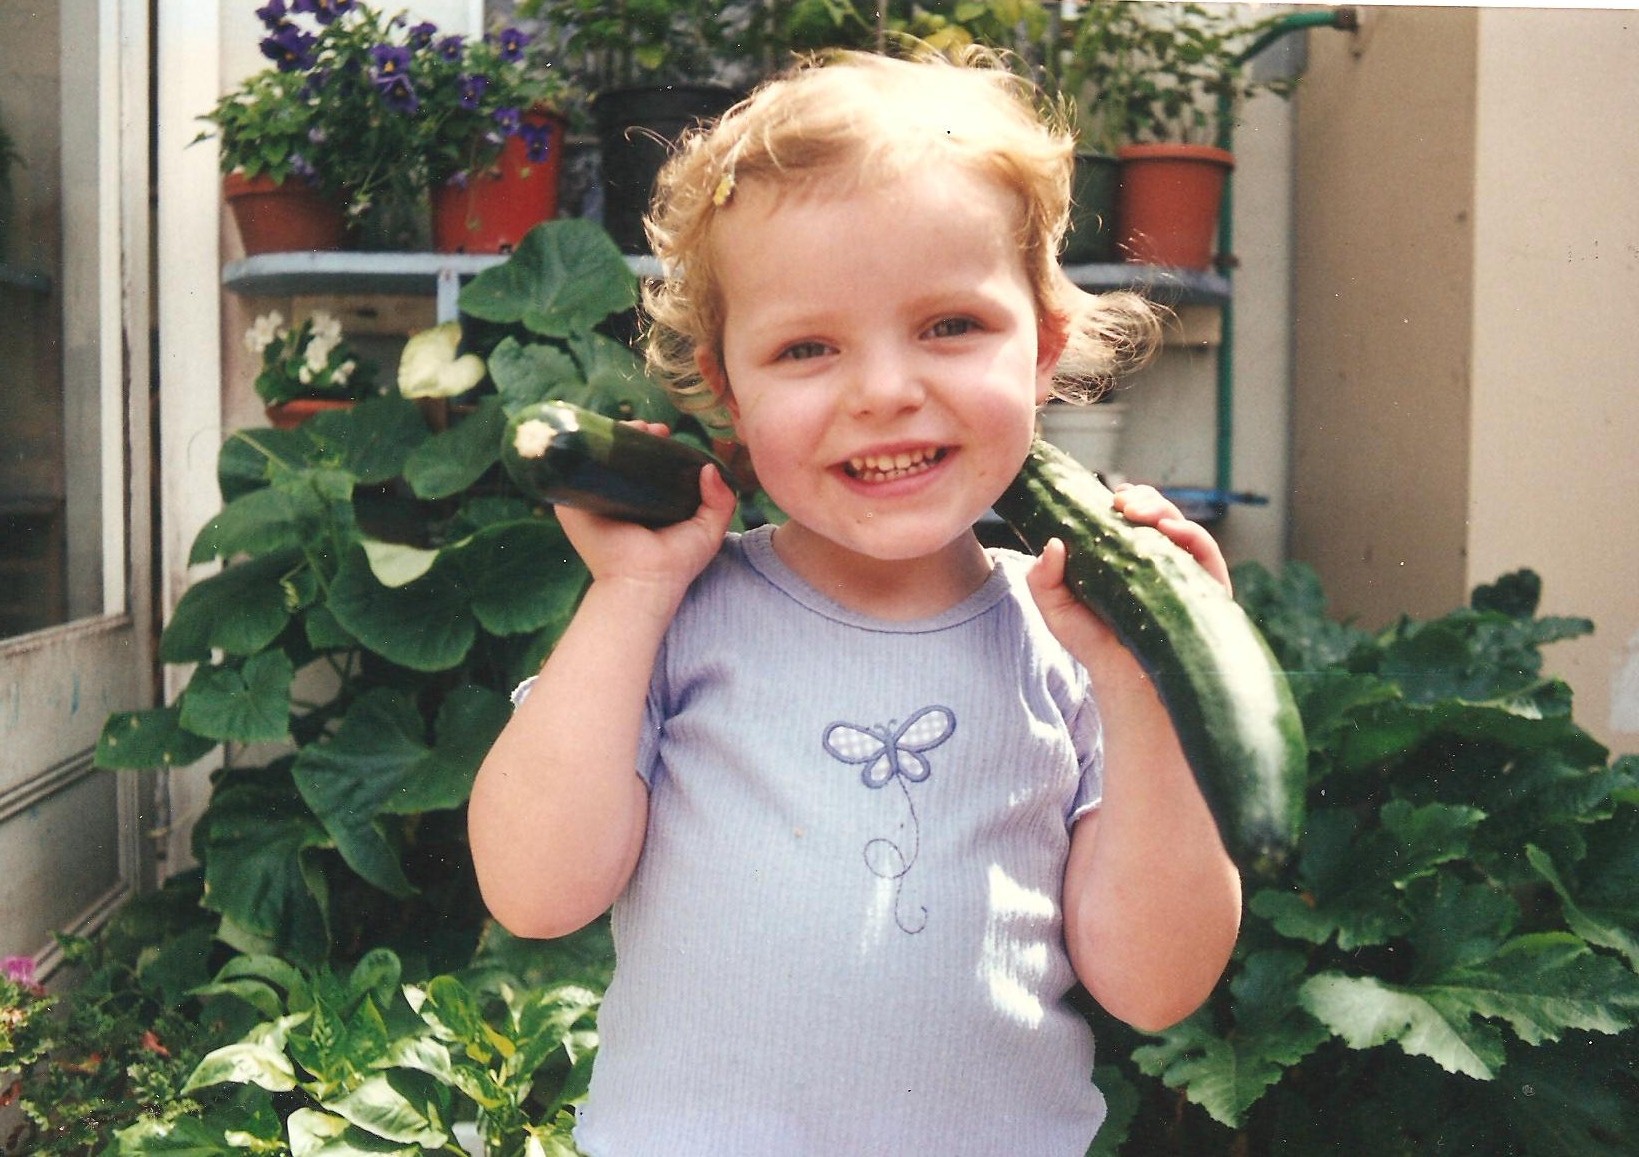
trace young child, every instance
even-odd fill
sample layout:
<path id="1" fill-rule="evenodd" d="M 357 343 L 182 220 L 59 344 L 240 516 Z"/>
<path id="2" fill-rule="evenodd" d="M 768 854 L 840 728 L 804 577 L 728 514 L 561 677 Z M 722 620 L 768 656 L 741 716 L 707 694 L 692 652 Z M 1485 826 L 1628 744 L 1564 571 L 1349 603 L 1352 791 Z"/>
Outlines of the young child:
<path id="1" fill-rule="evenodd" d="M 1109 1013 L 1146 1030 L 1173 1024 L 1201 1004 L 1221 974 L 1238 933 L 1240 887 L 1163 708 L 1134 659 L 1064 587 L 1062 543 L 1037 558 L 983 548 L 971 529 L 1019 469 L 1056 374 L 1103 374 L 1151 340 L 1155 322 L 1129 299 L 1085 296 L 1061 278 L 1055 257 L 1065 224 L 1072 142 L 1024 84 L 996 65 L 850 55 L 780 77 L 683 147 L 660 179 L 650 236 L 671 277 L 649 288 L 650 359 L 694 410 L 729 423 L 787 522 L 727 535 L 734 497 L 709 467 L 694 519 L 657 532 L 562 509 L 561 521 L 594 578 L 570 626 L 481 768 L 470 802 L 471 843 L 485 899 L 503 926 L 530 938 L 568 934 L 613 905 L 617 968 L 600 1017 L 601 1046 L 576 1138 L 593 1155 L 1083 1154 L 1104 1116 L 1088 1026 L 1063 1000 L 1078 979 Z M 1117 498 L 1128 519 L 1157 525 L 1227 584 L 1226 564 L 1211 537 L 1152 489 L 1134 487 Z"/>

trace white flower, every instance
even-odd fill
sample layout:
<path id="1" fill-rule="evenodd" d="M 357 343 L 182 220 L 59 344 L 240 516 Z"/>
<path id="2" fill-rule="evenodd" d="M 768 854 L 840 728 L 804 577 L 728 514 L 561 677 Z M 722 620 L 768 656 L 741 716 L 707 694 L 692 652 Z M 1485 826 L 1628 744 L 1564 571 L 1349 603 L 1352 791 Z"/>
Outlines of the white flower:
<path id="1" fill-rule="evenodd" d="M 315 337 L 310 341 L 305 350 L 305 368 L 316 374 L 325 370 L 335 349 L 338 342 Z"/>
<path id="2" fill-rule="evenodd" d="M 251 353 L 259 356 L 275 341 L 283 338 L 286 334 L 283 317 L 277 310 L 257 318 L 244 337 L 245 348 Z"/>
<path id="3" fill-rule="evenodd" d="M 551 445 L 555 435 L 552 427 L 547 423 L 538 419 L 529 419 L 519 424 L 514 436 L 513 446 L 520 458 L 532 459 L 541 457 Z"/>
<path id="4" fill-rule="evenodd" d="M 326 311 L 316 309 L 310 317 L 311 331 L 315 340 L 322 340 L 332 347 L 340 343 L 342 335 L 341 323 L 335 316 Z"/>
<path id="5" fill-rule="evenodd" d="M 405 398 L 450 398 L 464 393 L 476 386 L 485 376 L 486 368 L 482 357 L 470 353 L 457 358 L 456 353 L 462 336 L 459 322 L 444 323 L 413 335 L 406 344 L 399 364 L 398 383 L 399 391 Z"/>
<path id="6" fill-rule="evenodd" d="M 347 384 L 357 367 L 357 361 L 350 359 L 332 371 L 330 379 L 331 385 L 342 386 Z"/>
<path id="7" fill-rule="evenodd" d="M 298 370 L 298 381 L 304 385 L 311 385 L 313 378 L 314 372 L 309 366 L 305 365 Z"/>

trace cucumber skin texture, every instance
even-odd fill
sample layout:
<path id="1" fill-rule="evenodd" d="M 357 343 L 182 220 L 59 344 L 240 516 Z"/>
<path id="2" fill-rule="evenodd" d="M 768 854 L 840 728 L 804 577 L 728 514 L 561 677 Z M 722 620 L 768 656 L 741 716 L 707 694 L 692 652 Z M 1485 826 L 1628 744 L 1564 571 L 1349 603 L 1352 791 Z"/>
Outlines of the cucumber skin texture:
<path id="1" fill-rule="evenodd" d="M 1303 827 L 1308 753 L 1302 723 L 1286 680 L 1263 637 L 1231 595 L 1188 554 L 1155 528 L 1132 524 L 1112 508 L 1113 495 L 1093 473 L 1056 448 L 1038 438 L 1017 478 L 994 504 L 995 512 L 1037 553 L 1055 536 L 1067 546 L 1066 582 L 1077 598 L 1106 621 L 1154 682 L 1230 855 L 1242 869 L 1261 876 L 1272 875 L 1285 862 Z"/>
<path id="2" fill-rule="evenodd" d="M 533 498 L 651 527 L 670 525 L 693 517 L 700 503 L 700 468 L 710 463 L 727 472 L 713 456 L 681 441 L 652 434 L 566 402 L 546 401 L 523 407 L 509 419 L 502 441 L 501 462 L 519 487 Z M 523 457 L 516 447 L 519 429 L 528 422 L 541 422 L 550 432 L 550 440 L 539 457 Z"/>

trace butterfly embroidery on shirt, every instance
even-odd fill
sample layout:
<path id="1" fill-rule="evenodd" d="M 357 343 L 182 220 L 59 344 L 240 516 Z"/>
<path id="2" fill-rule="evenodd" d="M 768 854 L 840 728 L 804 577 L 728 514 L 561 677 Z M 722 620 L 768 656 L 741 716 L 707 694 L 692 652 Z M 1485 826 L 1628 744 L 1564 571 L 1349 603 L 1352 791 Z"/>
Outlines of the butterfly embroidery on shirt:
<path id="1" fill-rule="evenodd" d="M 895 881 L 894 918 L 901 931 L 915 935 L 926 926 L 927 909 L 921 905 L 914 924 L 906 920 L 900 910 L 904 879 L 916 862 L 920 845 L 919 819 L 908 785 L 926 781 L 933 770 L 927 753 L 945 742 L 955 730 L 955 715 L 943 706 L 929 706 L 914 713 L 902 722 L 894 718 L 885 725 L 860 725 L 844 722 L 831 723 L 824 731 L 821 743 L 829 755 L 847 765 L 859 767 L 861 783 L 875 791 L 897 782 L 905 800 L 910 831 L 908 847 L 885 836 L 867 841 L 864 850 L 865 865 L 880 879 Z"/>

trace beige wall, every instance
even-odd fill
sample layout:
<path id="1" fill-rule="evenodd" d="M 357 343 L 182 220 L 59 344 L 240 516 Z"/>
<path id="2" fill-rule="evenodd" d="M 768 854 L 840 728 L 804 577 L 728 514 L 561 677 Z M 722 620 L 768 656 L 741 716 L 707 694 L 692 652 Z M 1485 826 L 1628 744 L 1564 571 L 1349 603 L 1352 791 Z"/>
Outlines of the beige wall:
<path id="1" fill-rule="evenodd" d="M 1471 586 L 1523 565 L 1544 576 L 1544 612 L 1588 615 L 1600 628 L 1593 640 L 1549 649 L 1549 664 L 1575 688 L 1579 721 L 1622 751 L 1639 747 L 1639 460 L 1633 446 L 1639 418 L 1639 149 L 1630 121 L 1639 107 L 1639 22 L 1628 12 L 1367 7 L 1361 34 L 1311 40 L 1311 72 L 1299 94 L 1291 555 L 1318 565 L 1337 611 L 1376 626 L 1403 612 L 1432 615 L 1463 603 Z"/>
<path id="2" fill-rule="evenodd" d="M 1639 131 L 1639 12 L 1488 10 L 1480 14 L 1473 322 L 1473 420 L 1469 434 L 1470 584 L 1525 564 L 1544 576 L 1544 612 L 1588 615 L 1598 628 L 1593 637 L 1550 649 L 1551 662 L 1576 690 L 1579 718 L 1619 750 L 1639 751 Z"/>

